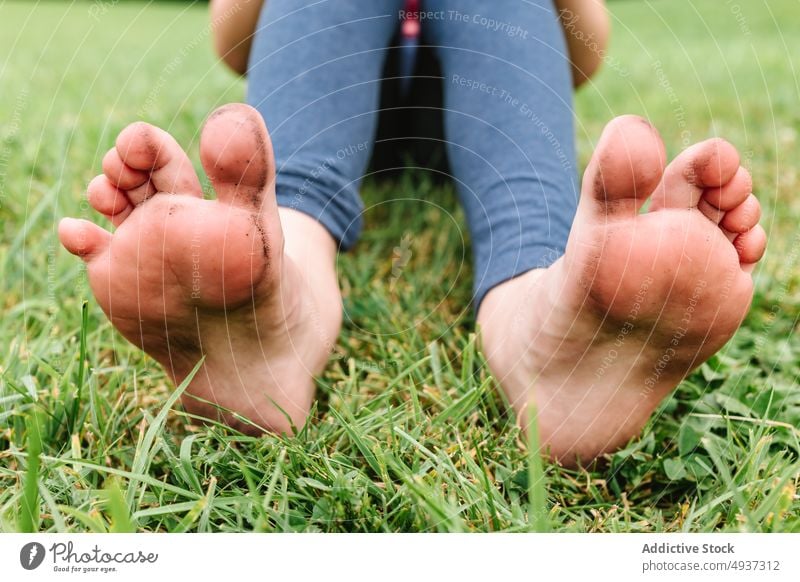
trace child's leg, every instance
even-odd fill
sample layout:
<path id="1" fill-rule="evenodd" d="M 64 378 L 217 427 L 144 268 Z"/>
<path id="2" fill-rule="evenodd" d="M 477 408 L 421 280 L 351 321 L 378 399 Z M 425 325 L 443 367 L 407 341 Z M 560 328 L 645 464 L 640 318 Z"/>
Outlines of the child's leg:
<path id="1" fill-rule="evenodd" d="M 248 433 L 265 429 L 283 431 L 303 424 L 312 401 L 315 375 L 323 371 L 341 324 L 341 302 L 333 264 L 339 240 L 350 246 L 358 235 L 360 205 L 356 188 L 368 156 L 377 113 L 375 107 L 384 51 L 398 18 L 388 7 L 378 10 L 367 0 L 311 3 L 270 0 L 254 46 L 250 99 L 270 121 L 279 158 L 277 190 L 272 146 L 261 115 L 249 106 L 228 105 L 211 114 L 202 133 L 200 157 L 217 193 L 217 200 L 204 200 L 199 180 L 181 147 L 165 132 L 141 122 L 125 129 L 103 162 L 104 173 L 89 184 L 90 203 L 118 226 L 113 235 L 88 221 L 64 220 L 59 231 L 63 246 L 86 261 L 90 283 L 100 305 L 120 332 L 159 361 L 178 384 L 203 356 L 204 364 L 186 390 L 185 406 L 191 412 L 214 418 L 218 413 L 207 401 L 228 409 L 220 418 Z"/>
<path id="2" fill-rule="evenodd" d="M 489 3 L 479 0 L 429 0 L 425 8 L 440 12 L 445 18 L 424 22 L 440 56 L 444 76 L 445 122 L 449 158 L 468 220 L 475 259 L 475 303 L 479 307 L 486 293 L 498 284 L 530 270 L 549 266 L 563 254 L 578 202 L 577 173 L 573 133 L 572 86 L 563 35 L 550 0 L 523 3 L 513 0 L 500 0 Z"/>
<path id="3" fill-rule="evenodd" d="M 610 17 L 605 5 L 605 0 L 555 0 L 560 22 L 566 38 L 574 85 L 577 87 L 590 79 L 600 66 L 606 53 L 610 31 Z"/>
<path id="4" fill-rule="evenodd" d="M 608 125 L 586 170 L 572 230 L 566 238 L 575 207 L 568 71 L 563 40 L 550 0 L 528 2 L 461 0 L 431 0 L 428 4 L 460 16 L 432 23 L 446 77 L 447 128 L 450 156 L 471 229 L 476 264 L 478 316 L 488 363 L 521 418 L 530 401 L 535 401 L 541 441 L 555 457 L 569 464 L 591 459 L 623 444 L 638 432 L 662 399 L 694 368 L 718 350 L 733 334 L 747 311 L 752 293 L 751 270 L 763 253 L 766 237 L 757 223 L 760 209 L 735 148 L 721 140 L 710 140 L 687 149 L 665 169 L 665 151 L 657 131 L 641 117 L 620 117 Z M 649 213 L 638 214 L 648 196 L 653 196 Z"/>
<path id="5" fill-rule="evenodd" d="M 282 209 L 303 213 L 319 221 L 345 250 L 356 242 L 362 226 L 362 204 L 358 194 L 359 184 L 370 158 L 376 128 L 382 72 L 388 46 L 399 25 L 398 15 L 403 0 L 369 0 L 326 1 L 268 0 L 262 13 L 250 58 L 247 101 L 264 115 L 273 140 L 278 172 L 276 188 L 278 203 Z"/>

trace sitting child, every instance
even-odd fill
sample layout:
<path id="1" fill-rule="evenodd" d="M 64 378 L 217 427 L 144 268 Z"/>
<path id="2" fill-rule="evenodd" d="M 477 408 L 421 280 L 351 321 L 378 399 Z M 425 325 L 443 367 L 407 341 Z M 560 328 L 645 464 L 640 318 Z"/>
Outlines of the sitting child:
<path id="1" fill-rule="evenodd" d="M 488 364 L 519 416 L 535 401 L 541 442 L 552 457 L 572 466 L 618 448 L 638 433 L 656 407 L 687 374 L 721 348 L 739 326 L 751 303 L 753 265 L 762 257 L 766 240 L 750 178 L 732 144 L 716 138 L 691 146 L 668 164 L 659 134 L 646 120 L 629 115 L 612 120 L 604 130 L 578 190 L 573 137 L 572 84 L 591 74 L 599 54 L 574 54 L 572 75 L 566 53 L 590 45 L 567 43 L 551 0 L 427 0 L 422 25 L 440 60 L 443 76 L 448 157 L 470 229 L 475 265 L 474 302 Z M 342 302 L 335 269 L 336 252 L 352 248 L 359 236 L 362 208 L 358 192 L 374 135 L 383 58 L 397 28 L 403 0 L 268 0 L 262 10 L 257 1 L 243 3 L 218 30 L 218 47 L 231 45 L 222 28 L 240 28 L 243 40 L 224 51 L 227 63 L 248 74 L 248 105 L 229 104 L 210 114 L 202 133 L 199 155 L 218 197 L 205 201 L 200 182 L 183 150 L 168 133 L 140 121 L 124 129 L 103 161 L 103 173 L 88 184 L 89 203 L 116 226 L 114 234 L 86 220 L 64 219 L 58 229 L 63 246 L 86 261 L 90 283 L 98 302 L 118 331 L 161 363 L 176 383 L 183 380 L 203 356 L 204 364 L 189 386 L 183 403 L 190 412 L 222 420 L 245 432 L 289 431 L 305 422 L 314 394 L 314 377 L 323 371 L 342 324 Z M 588 15 L 571 21 L 593 26 Z M 569 2 L 578 16 L 584 2 Z"/>

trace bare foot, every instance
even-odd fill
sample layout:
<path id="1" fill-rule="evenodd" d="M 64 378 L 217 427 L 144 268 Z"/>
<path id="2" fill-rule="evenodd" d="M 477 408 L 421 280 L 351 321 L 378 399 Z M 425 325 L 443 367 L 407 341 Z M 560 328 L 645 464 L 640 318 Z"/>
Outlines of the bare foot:
<path id="1" fill-rule="evenodd" d="M 236 104 L 220 108 L 208 118 L 201 139 L 201 161 L 217 193 L 217 200 L 204 200 L 200 183 L 184 151 L 169 134 L 145 123 L 136 123 L 123 130 L 103 163 L 104 174 L 94 179 L 88 187 L 91 205 L 118 226 L 114 235 L 87 220 L 64 219 L 59 226 L 60 241 L 68 250 L 84 259 L 94 295 L 115 327 L 128 339 L 160 362 L 177 384 L 185 378 L 204 355 L 206 361 L 186 391 L 183 401 L 187 411 L 212 419 L 219 418 L 248 434 L 265 430 L 288 432 L 304 423 L 314 395 L 314 376 L 323 370 L 341 324 L 341 300 L 334 270 L 335 242 L 315 220 L 288 210 L 278 210 L 274 194 L 274 161 L 269 137 L 260 115 L 248 106 Z M 209 401 L 233 412 L 220 414 L 217 407 L 202 401 Z"/>
<path id="2" fill-rule="evenodd" d="M 737 150 L 723 140 L 709 140 L 688 148 L 665 169 L 665 151 L 658 132 L 642 118 L 627 116 L 613 120 L 606 128 L 584 176 L 581 199 L 565 255 L 549 268 L 528 272 L 493 289 L 482 303 L 478 317 L 488 363 L 521 418 L 531 397 L 535 401 L 541 442 L 560 461 L 571 466 L 617 449 L 638 434 L 653 411 L 687 374 L 721 348 L 735 332 L 749 309 L 753 286 L 750 272 L 765 250 L 766 234 L 758 224 L 761 206 L 752 194 L 750 175 L 740 166 Z M 640 214 L 641 205 L 652 195 L 650 211 Z"/>

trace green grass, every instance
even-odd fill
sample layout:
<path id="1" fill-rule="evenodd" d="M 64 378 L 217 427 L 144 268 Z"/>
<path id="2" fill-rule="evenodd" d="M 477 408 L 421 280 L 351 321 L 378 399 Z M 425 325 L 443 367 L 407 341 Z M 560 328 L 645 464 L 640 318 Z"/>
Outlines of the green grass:
<path id="1" fill-rule="evenodd" d="M 577 97 L 579 152 L 584 164 L 605 121 L 620 113 L 646 114 L 662 131 L 672 155 L 687 141 L 721 134 L 737 144 L 755 178 L 771 240 L 767 259 L 758 270 L 754 309 L 731 343 L 678 388 L 639 438 L 592 470 L 573 471 L 535 462 L 529 475 L 526 449 L 477 349 L 469 303 L 470 277 L 462 214 L 450 189 L 433 187 L 423 175 L 409 175 L 392 187 L 367 187 L 367 229 L 358 250 L 338 261 L 348 317 L 338 350 L 322 380 L 312 421 L 294 438 L 240 436 L 222 426 L 203 426 L 174 406 L 178 393 L 155 364 L 119 337 L 91 298 L 81 264 L 58 247 L 54 226 L 62 215 L 91 217 L 83 192 L 118 130 L 139 117 L 169 128 L 197 160 L 197 132 L 205 115 L 221 103 L 242 99 L 244 85 L 215 64 L 210 50 L 205 11 L 201 6 L 94 3 L 110 10 L 90 19 L 90 3 L 0 3 L 0 311 L 0 530 L 81 531 L 700 531 L 800 531 L 800 389 L 800 342 L 796 328 L 800 305 L 798 161 L 798 38 L 797 0 L 612 2 L 615 24 L 611 55 L 615 62 Z M 390 284 L 393 254 L 399 245 L 409 261 L 397 284 Z M 424 198 L 432 204 L 382 201 L 402 197 Z"/>

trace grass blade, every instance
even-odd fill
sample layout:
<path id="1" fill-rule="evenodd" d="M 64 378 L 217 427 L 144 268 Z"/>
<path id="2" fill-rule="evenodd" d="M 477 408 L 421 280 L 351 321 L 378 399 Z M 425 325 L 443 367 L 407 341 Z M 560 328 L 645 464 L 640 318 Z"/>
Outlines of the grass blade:
<path id="1" fill-rule="evenodd" d="M 131 516 L 118 482 L 115 478 L 107 480 L 103 496 L 105 508 L 110 517 L 111 524 L 110 529 L 110 533 L 136 533 L 136 527 Z"/>
<path id="2" fill-rule="evenodd" d="M 88 310 L 88 301 L 83 301 L 81 308 L 81 328 L 80 333 L 79 364 L 77 373 L 76 390 L 76 394 L 72 403 L 72 409 L 68 419 L 68 430 L 69 434 L 73 434 L 77 421 L 84 383 L 87 357 Z"/>
<path id="3" fill-rule="evenodd" d="M 146 474 L 151 458 L 151 454 L 153 450 L 153 445 L 156 437 L 163 427 L 164 423 L 171 408 L 178 400 L 201 367 L 205 361 L 203 357 L 186 378 L 181 383 L 170 396 L 164 404 L 162 408 L 147 430 L 140 446 L 138 446 L 135 454 L 131 473 L 136 474 Z M 133 508 L 133 503 L 136 492 L 136 487 L 129 487 L 127 492 L 126 501 L 129 508 Z"/>
<path id="4" fill-rule="evenodd" d="M 26 420 L 28 453 L 27 466 L 24 485 L 22 504 L 18 526 L 19 531 L 23 533 L 33 533 L 38 531 L 40 514 L 38 485 L 42 446 L 41 419 L 38 412 L 34 410 L 28 416 Z"/>
<path id="5" fill-rule="evenodd" d="M 529 519 L 530 530 L 534 532 L 545 533 L 550 531 L 547 508 L 547 496 L 545 476 L 540 446 L 536 407 L 532 399 L 528 403 L 527 411 L 528 474 Z"/>

